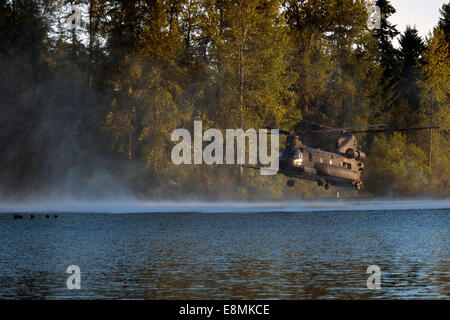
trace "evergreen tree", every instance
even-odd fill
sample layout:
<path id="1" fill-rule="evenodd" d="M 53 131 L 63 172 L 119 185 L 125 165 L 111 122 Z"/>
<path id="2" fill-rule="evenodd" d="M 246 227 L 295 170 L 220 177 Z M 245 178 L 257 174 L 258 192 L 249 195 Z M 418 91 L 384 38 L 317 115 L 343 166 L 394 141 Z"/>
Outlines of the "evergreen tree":
<path id="1" fill-rule="evenodd" d="M 448 4 L 444 4 L 440 10 L 441 16 L 440 20 L 438 25 L 440 29 L 444 32 L 446 39 L 447 42 L 450 43 L 450 3 L 446 3 Z"/>
<path id="2" fill-rule="evenodd" d="M 418 112 L 420 101 L 419 91 L 417 82 L 420 76 L 420 68 L 423 63 L 422 56 L 426 46 L 415 28 L 408 26 L 399 39 L 400 47 L 399 57 L 400 61 L 400 68 L 398 77 L 398 81 L 396 85 L 396 106 L 391 112 L 393 124 L 399 127 L 411 127 L 420 121 L 420 115 Z"/>
<path id="3" fill-rule="evenodd" d="M 381 64 L 383 68 L 383 80 L 385 83 L 389 81 L 395 73 L 397 62 L 397 50 L 393 46 L 392 42 L 399 33 L 399 31 L 395 28 L 397 27 L 388 21 L 389 17 L 396 13 L 395 9 L 388 0 L 377 0 L 376 5 L 380 8 L 381 16 L 381 23 L 380 28 L 375 30 L 374 33 L 379 42 L 379 48 L 381 53 L 380 58 Z"/>

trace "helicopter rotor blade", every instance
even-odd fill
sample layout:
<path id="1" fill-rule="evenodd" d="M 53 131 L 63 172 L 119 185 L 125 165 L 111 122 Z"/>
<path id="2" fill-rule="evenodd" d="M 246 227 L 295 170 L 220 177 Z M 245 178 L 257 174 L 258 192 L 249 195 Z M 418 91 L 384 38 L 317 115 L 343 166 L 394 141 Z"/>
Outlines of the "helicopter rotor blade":
<path id="1" fill-rule="evenodd" d="M 344 131 L 346 130 L 331 132 L 333 131 L 324 132 L 320 132 L 317 134 L 331 134 L 348 133 L 352 134 L 361 133 L 373 133 L 394 132 L 402 132 L 415 131 L 431 129 L 440 129 L 440 127 L 434 126 L 429 126 L 427 127 L 406 128 L 391 128 L 393 129 L 388 128 L 382 129 L 366 130 L 362 130 Z"/>
<path id="2" fill-rule="evenodd" d="M 424 130 L 431 129 L 440 129 L 440 127 L 434 126 L 421 127 L 413 128 L 390 128 L 385 124 L 376 124 L 374 125 L 364 125 L 354 126 L 343 128 L 334 128 L 329 130 L 317 131 L 300 131 L 293 133 L 285 130 L 279 129 L 279 134 L 285 135 L 289 136 L 295 134 L 305 135 L 312 134 L 316 135 L 329 134 L 337 134 L 348 133 L 352 134 L 361 133 L 372 133 L 395 132 L 403 132 Z M 272 127 L 265 127 L 265 129 L 270 130 L 277 129 Z M 379 129 L 369 129 L 371 128 L 381 128 Z M 370 128 L 366 131 L 365 128 Z M 361 128 L 363 130 L 357 130 Z"/>
<path id="3" fill-rule="evenodd" d="M 263 129 L 270 130 L 278 130 L 279 132 L 279 134 L 286 135 L 292 135 L 292 133 L 288 131 L 284 130 L 271 127 L 266 127 Z"/>
<path id="4" fill-rule="evenodd" d="M 352 133 L 369 133 L 388 132 L 400 132 L 417 131 L 431 129 L 440 129 L 440 127 L 436 126 L 427 126 L 429 127 L 425 127 L 407 128 L 401 128 L 387 129 L 373 130 L 359 131 L 355 131 Z"/>
<path id="5" fill-rule="evenodd" d="M 309 120 L 303 119 L 299 122 L 302 123 L 307 123 L 317 127 L 326 129 L 330 130 L 334 130 L 335 128 L 322 124 L 320 124 L 316 122 Z"/>
<path id="6" fill-rule="evenodd" d="M 354 131 L 354 130 L 366 128 L 370 128 L 387 127 L 387 125 L 385 124 L 376 124 L 374 125 L 361 125 L 348 127 L 342 128 L 337 128 L 329 130 L 321 131 L 312 131 L 312 133 L 319 134 L 335 133 L 346 132 Z"/>
<path id="7" fill-rule="evenodd" d="M 315 134 L 322 131 L 305 130 L 299 129 L 298 129 L 293 132 L 281 129 L 278 129 L 280 134 L 289 136 L 290 135 L 302 135 Z M 340 130 L 329 126 L 312 121 L 303 119 L 299 121 L 301 122 L 299 123 L 308 123 L 317 127 L 327 129 L 322 132 L 329 132 L 327 131 L 333 132 L 337 130 Z M 270 130 L 277 129 L 272 127 L 266 126 L 265 129 Z M 358 128 L 360 127 L 356 127 L 354 128 Z M 366 127 L 368 126 L 363 126 Z"/>

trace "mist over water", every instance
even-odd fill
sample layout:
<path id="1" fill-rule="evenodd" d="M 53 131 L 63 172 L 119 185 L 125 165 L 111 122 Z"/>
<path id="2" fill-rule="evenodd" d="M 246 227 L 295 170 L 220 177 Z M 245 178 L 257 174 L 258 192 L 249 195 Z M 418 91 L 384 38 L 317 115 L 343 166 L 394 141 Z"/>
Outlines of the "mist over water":
<path id="1" fill-rule="evenodd" d="M 0 213 L 23 212 L 61 212 L 84 213 L 162 213 L 166 212 L 177 213 L 189 212 L 206 213 L 246 213 L 269 212 L 301 212 L 324 211 L 370 211 L 403 210 L 446 209 L 450 209 L 450 199 L 406 199 L 348 200 L 310 200 L 250 201 L 152 201 L 146 201 L 127 198 L 121 199 L 108 199 L 95 201 L 68 199 L 61 199 L 26 201 L 19 203 L 5 201 L 0 203 Z"/>

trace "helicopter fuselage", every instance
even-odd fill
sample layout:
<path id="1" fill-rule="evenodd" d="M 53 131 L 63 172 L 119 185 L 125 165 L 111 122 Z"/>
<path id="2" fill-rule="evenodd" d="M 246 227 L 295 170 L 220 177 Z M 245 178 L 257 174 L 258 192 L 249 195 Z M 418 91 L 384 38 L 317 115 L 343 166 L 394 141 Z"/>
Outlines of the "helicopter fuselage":
<path id="1" fill-rule="evenodd" d="M 342 153 L 335 153 L 309 147 L 303 145 L 295 147 L 289 146 L 282 151 L 279 161 L 280 168 L 279 173 L 291 178 L 295 178 L 315 181 L 320 185 L 328 189 L 329 185 L 355 187 L 358 189 L 362 189 L 361 175 L 364 165 L 362 161 L 364 156 L 354 152 Z M 295 184 L 291 181 L 288 181 L 288 186 L 292 186 Z"/>

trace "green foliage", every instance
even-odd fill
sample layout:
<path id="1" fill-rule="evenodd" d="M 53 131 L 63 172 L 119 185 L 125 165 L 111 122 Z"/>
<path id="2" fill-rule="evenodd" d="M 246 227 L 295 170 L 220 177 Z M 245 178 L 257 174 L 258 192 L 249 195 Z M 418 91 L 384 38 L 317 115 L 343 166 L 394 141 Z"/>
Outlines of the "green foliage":
<path id="1" fill-rule="evenodd" d="M 429 157 L 429 165 L 432 172 L 431 179 L 431 184 L 437 194 L 444 194 L 448 189 L 450 178 L 450 148 L 448 136 L 450 127 L 450 98 L 449 94 L 450 90 L 450 43 L 447 41 L 445 33 L 441 28 L 435 28 L 432 38 L 428 39 L 427 49 L 424 55 L 424 59 L 425 63 L 422 69 L 422 78 L 419 84 L 421 95 L 420 109 L 425 125 L 429 119 L 428 124 L 440 126 L 440 131 L 429 132 L 427 137 L 431 143 L 428 147 Z M 422 143 L 427 143 L 422 140 Z"/>
<path id="2" fill-rule="evenodd" d="M 367 171 L 364 173 L 368 181 L 366 185 L 369 191 L 378 194 L 388 196 L 399 194 L 421 194 L 428 193 L 430 187 L 428 184 L 429 169 L 427 165 L 426 156 L 423 150 L 413 144 L 408 144 L 405 136 L 401 134 L 395 133 L 392 137 L 388 138 L 384 136 L 376 137 L 372 144 L 369 157 L 366 163 Z"/>
<path id="3" fill-rule="evenodd" d="M 413 27 L 400 36 L 400 49 L 396 50 L 391 43 L 399 33 L 389 19 L 396 9 L 386 0 L 377 0 L 382 14 L 381 29 L 368 31 L 365 1 L 343 0 L 187 0 L 123 1 L 0 1 L 0 90 L 1 98 L 0 141 L 4 149 L 0 156 L 1 192 L 7 194 L 55 189 L 82 195 L 118 184 L 142 197 L 186 197 L 255 199 L 334 196 L 335 189 L 324 192 L 312 182 L 296 181 L 296 188 L 287 188 L 283 176 L 265 177 L 254 171 L 239 172 L 235 166 L 176 166 L 170 160 L 172 130 L 179 128 L 192 129 L 194 120 L 202 120 L 205 128 L 258 128 L 269 126 L 290 129 L 303 124 L 300 120 L 338 127 L 382 122 L 394 126 L 417 126 L 431 123 L 442 128 L 432 133 L 431 145 L 428 132 L 407 135 L 358 137 L 362 148 L 369 153 L 364 176 L 370 195 L 448 195 L 450 102 L 449 27 L 449 4 L 442 6 L 440 22 L 425 44 Z M 83 6 L 84 12 L 81 27 L 73 31 L 67 30 L 65 21 L 72 3 Z M 332 150 L 336 137 L 307 141 L 310 145 Z M 356 196 L 356 192 L 348 191 L 347 196 Z"/>
<path id="4" fill-rule="evenodd" d="M 237 126 L 252 127 L 267 125 L 275 126 L 293 124 L 286 121 L 286 115 L 293 111 L 292 94 L 289 90 L 295 78 L 295 74 L 288 71 L 289 61 L 291 57 L 292 46 L 284 20 L 279 11 L 280 5 L 278 1 L 259 1 L 218 2 L 209 8 L 209 14 L 219 20 L 211 21 L 219 27 L 212 29 L 215 33 L 211 35 L 213 48 L 212 61 L 216 61 L 217 73 L 214 78 L 217 82 L 218 90 L 217 100 L 211 102 L 213 108 L 211 116 L 221 119 L 219 126 L 228 128 Z"/>
<path id="5" fill-rule="evenodd" d="M 427 49 L 424 56 L 425 63 L 422 69 L 422 78 L 419 84 L 421 91 L 421 110 L 424 114 L 433 115 L 434 123 L 440 126 L 442 132 L 450 130 L 450 98 L 449 94 L 450 90 L 450 43 L 446 42 L 445 34 L 440 28 L 436 28 L 432 37 L 428 42 Z"/>

